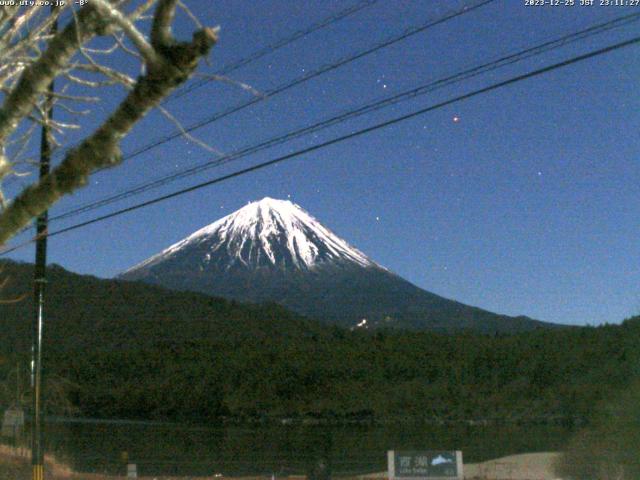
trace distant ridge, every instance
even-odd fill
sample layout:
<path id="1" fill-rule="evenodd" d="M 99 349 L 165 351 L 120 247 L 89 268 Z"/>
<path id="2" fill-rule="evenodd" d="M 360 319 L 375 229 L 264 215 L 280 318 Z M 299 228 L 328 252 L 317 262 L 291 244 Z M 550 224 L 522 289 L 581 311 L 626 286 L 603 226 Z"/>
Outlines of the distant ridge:
<path id="1" fill-rule="evenodd" d="M 379 265 L 325 227 L 301 207 L 291 202 L 267 197 L 244 207 L 205 227 L 121 274 L 120 279 L 143 281 L 179 290 L 195 291 L 242 301 L 257 302 L 275 302 L 304 315 L 326 322 L 353 328 L 401 328 L 450 332 L 465 329 L 487 333 L 509 333 L 556 326 L 527 318 L 500 315 L 444 298 L 419 288 Z"/>

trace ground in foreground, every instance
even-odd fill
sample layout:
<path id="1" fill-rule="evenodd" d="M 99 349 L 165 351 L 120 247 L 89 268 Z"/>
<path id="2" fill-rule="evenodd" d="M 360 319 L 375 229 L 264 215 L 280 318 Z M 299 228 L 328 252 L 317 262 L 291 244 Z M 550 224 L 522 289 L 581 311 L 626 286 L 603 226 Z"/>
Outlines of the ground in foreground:
<path id="1" fill-rule="evenodd" d="M 471 480 L 551 480 L 558 478 L 554 472 L 554 465 L 560 454 L 553 452 L 514 455 L 475 464 L 465 464 L 465 478 Z M 8 447 L 0 446 L 0 480 L 18 480 L 31 478 L 31 469 L 27 450 L 18 451 Z M 53 458 L 47 456 L 45 469 L 47 480 L 118 480 L 127 478 L 96 474 L 78 473 L 58 462 Z M 138 477 L 141 480 L 222 480 L 218 477 Z M 386 471 L 378 474 L 366 475 L 345 480 L 387 479 Z M 232 479 L 234 480 L 267 479 L 267 477 L 247 477 Z M 288 477 L 289 480 L 301 480 L 306 477 Z"/>

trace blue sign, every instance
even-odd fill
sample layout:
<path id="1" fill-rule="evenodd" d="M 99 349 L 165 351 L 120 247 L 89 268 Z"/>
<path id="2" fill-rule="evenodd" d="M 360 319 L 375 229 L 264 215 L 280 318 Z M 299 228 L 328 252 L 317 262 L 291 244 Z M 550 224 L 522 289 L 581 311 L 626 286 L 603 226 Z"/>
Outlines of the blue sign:
<path id="1" fill-rule="evenodd" d="M 403 479 L 454 479 L 463 478 L 462 471 L 462 456 L 460 451 L 391 451 L 389 454 L 389 477 Z"/>

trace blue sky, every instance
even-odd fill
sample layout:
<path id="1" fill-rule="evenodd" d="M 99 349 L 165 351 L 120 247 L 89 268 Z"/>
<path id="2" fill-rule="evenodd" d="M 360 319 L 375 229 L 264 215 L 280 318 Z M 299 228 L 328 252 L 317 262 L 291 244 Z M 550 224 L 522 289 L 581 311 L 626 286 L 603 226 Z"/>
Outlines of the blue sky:
<path id="1" fill-rule="evenodd" d="M 620 50 L 444 108 L 414 119 L 182 197 L 50 239 L 49 260 L 74 271 L 108 278 L 249 202 L 267 196 L 292 199 L 342 237 L 378 262 L 428 291 L 497 312 L 571 324 L 615 323 L 640 312 L 640 167 L 640 47 Z M 526 7 L 524 0 L 499 0 L 312 80 L 194 132 L 197 137 L 225 153 L 358 106 L 580 29 L 640 10 L 636 7 L 572 6 Z M 475 2 L 382 1 L 232 73 L 231 78 L 264 92 L 426 21 Z M 203 72 L 212 72 L 357 2 L 268 0 L 199 2 L 187 2 L 204 24 L 221 26 L 220 40 Z M 128 200 L 51 226 L 55 229 L 323 141 L 535 69 L 640 34 L 640 21 L 363 117 Z M 51 215 L 207 160 L 212 154 L 181 138 L 137 157 L 114 170 L 93 175 L 91 185 L 53 208 Z M 251 97 L 251 93 L 231 84 L 213 82 L 166 105 L 186 126 Z M 127 152 L 175 129 L 159 115 L 153 113 L 139 125 L 122 149 Z M 11 254 L 14 259 L 33 260 L 32 247 Z M 183 34 L 193 29 L 186 18 L 179 18 L 176 31 Z M 100 109 L 107 112 L 118 96 L 110 94 Z"/>

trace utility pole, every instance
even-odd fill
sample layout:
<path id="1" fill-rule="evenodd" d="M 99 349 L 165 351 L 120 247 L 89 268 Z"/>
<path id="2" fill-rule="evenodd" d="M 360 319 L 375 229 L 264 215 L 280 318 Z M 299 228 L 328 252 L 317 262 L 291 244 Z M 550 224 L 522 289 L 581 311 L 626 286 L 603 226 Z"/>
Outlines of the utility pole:
<path id="1" fill-rule="evenodd" d="M 19 361 L 16 365 L 16 402 L 15 404 L 18 409 L 20 408 L 20 400 L 21 396 L 20 387 L 20 365 Z"/>
<path id="2" fill-rule="evenodd" d="M 32 402 L 31 434 L 32 480 L 44 480 L 44 460 L 42 422 L 42 350 L 46 278 L 47 246 L 48 211 L 44 211 L 37 219 L 36 224 L 36 247 L 34 281 L 34 301 L 35 309 L 32 327 L 32 349 L 31 372 Z M 49 84 L 44 100 L 43 121 L 41 133 L 39 178 L 42 179 L 49 174 L 51 157 L 51 128 L 49 122 L 53 117 L 53 103 L 54 81 Z M 52 34 L 57 33 L 57 20 L 55 20 L 50 29 Z M 55 15 L 56 9 L 52 5 L 50 14 Z"/>

